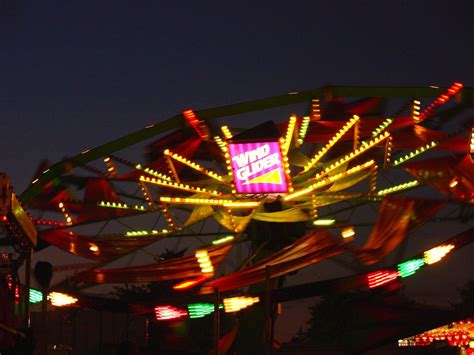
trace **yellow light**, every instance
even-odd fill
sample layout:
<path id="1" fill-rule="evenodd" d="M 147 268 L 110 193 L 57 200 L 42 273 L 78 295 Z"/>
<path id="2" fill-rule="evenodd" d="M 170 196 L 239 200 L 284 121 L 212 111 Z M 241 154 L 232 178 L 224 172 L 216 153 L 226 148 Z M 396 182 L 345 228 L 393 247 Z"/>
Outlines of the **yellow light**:
<path id="1" fill-rule="evenodd" d="M 140 206 L 136 205 L 132 207 L 133 206 L 128 206 L 128 205 L 124 203 L 120 203 L 105 201 L 101 201 L 96 204 L 101 207 L 113 208 L 128 209 L 139 210 L 143 210 L 145 209 L 144 206 Z"/>
<path id="2" fill-rule="evenodd" d="M 335 145 L 344 134 L 354 125 L 358 122 L 360 116 L 354 115 L 348 122 L 344 124 L 342 128 L 335 134 L 323 148 L 322 147 L 304 168 L 302 172 L 306 172 L 312 168 L 326 153 L 331 147 Z"/>
<path id="3" fill-rule="evenodd" d="M 449 184 L 449 187 L 452 188 L 456 187 L 458 185 L 458 181 L 457 179 L 453 179 Z"/>
<path id="4" fill-rule="evenodd" d="M 338 161 L 334 163 L 327 168 L 321 173 L 316 174 L 316 176 L 312 179 L 318 179 L 323 175 L 331 171 L 336 169 L 347 162 L 357 157 L 369 149 L 386 139 L 390 137 L 390 132 L 385 132 L 385 133 L 373 139 L 368 142 L 363 142 L 360 148 L 357 149 Z"/>
<path id="5" fill-rule="evenodd" d="M 429 150 L 434 148 L 439 145 L 439 143 L 434 141 L 432 141 L 424 146 L 416 148 L 415 150 L 404 156 L 399 158 L 394 161 L 393 166 L 397 166 L 404 162 L 413 158 Z"/>
<path id="6" fill-rule="evenodd" d="M 66 208 L 65 204 L 63 202 L 59 202 L 58 206 L 61 211 L 63 215 L 66 220 L 66 224 L 72 224 L 72 219 L 67 209 Z"/>
<path id="7" fill-rule="evenodd" d="M 446 245 L 441 245 L 424 252 L 425 263 L 429 265 L 433 264 L 439 261 L 455 247 L 453 244 L 448 244 Z"/>
<path id="8" fill-rule="evenodd" d="M 225 153 L 227 152 L 227 148 L 226 143 L 222 140 L 220 136 L 216 136 L 215 135 L 214 140 L 219 147 L 223 153 Z"/>
<path id="9" fill-rule="evenodd" d="M 231 208 L 254 208 L 259 206 L 259 202 L 255 201 L 236 201 L 224 199 L 211 199 L 195 198 L 173 197 L 161 196 L 159 201 L 163 202 L 175 204 L 181 204 L 204 205 L 208 205 L 223 206 Z"/>
<path id="10" fill-rule="evenodd" d="M 148 174 L 161 179 L 169 181 L 172 181 L 172 178 L 162 173 L 156 171 L 148 167 L 143 169 L 141 165 L 142 164 L 138 164 L 134 167 L 138 170 L 141 170 Z"/>
<path id="11" fill-rule="evenodd" d="M 301 145 L 304 143 L 304 139 L 306 135 L 308 127 L 309 127 L 310 117 L 308 116 L 304 116 L 302 119 L 300 127 L 298 134 L 298 144 Z"/>
<path id="12" fill-rule="evenodd" d="M 420 185 L 418 180 L 414 180 L 409 182 L 408 182 L 398 185 L 385 189 L 378 191 L 378 196 L 384 196 L 393 193 L 410 188 Z"/>
<path id="13" fill-rule="evenodd" d="M 341 236 L 345 239 L 352 238 L 355 234 L 354 228 L 352 227 L 348 227 L 344 229 L 343 229 L 341 233 Z"/>
<path id="14" fill-rule="evenodd" d="M 203 274 L 213 274 L 214 270 L 212 263 L 208 254 L 207 250 L 196 250 L 195 252 L 195 256 Z"/>
<path id="15" fill-rule="evenodd" d="M 229 126 L 222 126 L 221 129 L 223 133 L 225 138 L 228 140 L 232 139 L 233 136 L 228 127 Z"/>
<path id="16" fill-rule="evenodd" d="M 420 113 L 421 103 L 419 100 L 415 100 L 413 101 L 412 110 L 412 117 L 415 123 L 418 123 L 420 120 Z"/>
<path id="17" fill-rule="evenodd" d="M 208 190 L 204 188 L 198 187 L 194 187 L 189 185 L 181 184 L 183 183 L 170 182 L 158 179 L 146 177 L 144 176 L 140 176 L 139 181 L 149 183 L 174 189 L 182 190 L 187 191 L 198 193 L 208 193 L 215 196 L 218 196 L 223 195 L 219 192 L 214 190 Z"/>
<path id="18" fill-rule="evenodd" d="M 220 239 L 212 241 L 213 246 L 214 245 L 218 245 L 226 243 L 233 240 L 234 238 L 234 236 L 227 236 L 225 237 L 224 237 Z"/>
<path id="19" fill-rule="evenodd" d="M 474 127 L 472 127 L 471 130 L 470 147 L 470 153 L 473 154 L 474 154 Z"/>
<path id="20" fill-rule="evenodd" d="M 225 312 L 228 313 L 236 312 L 240 310 L 248 307 L 253 304 L 257 303 L 260 301 L 259 297 L 254 297 L 238 296 L 240 297 L 224 298 L 223 300 Z"/>
<path id="21" fill-rule="evenodd" d="M 55 306 L 60 307 L 69 305 L 77 303 L 78 299 L 63 293 L 55 292 L 50 292 L 47 298 L 50 300 L 52 305 Z"/>
<path id="22" fill-rule="evenodd" d="M 370 167 L 374 164 L 374 160 L 370 160 L 370 161 L 352 168 L 344 172 L 336 174 L 335 175 L 323 178 L 317 182 L 307 187 L 287 195 L 282 199 L 285 201 L 289 201 L 308 194 L 318 189 L 328 185 L 340 179 L 345 178 L 362 170 Z"/>
<path id="23" fill-rule="evenodd" d="M 386 129 L 393 121 L 391 118 L 388 118 L 381 123 L 372 133 L 372 137 L 374 137 L 376 136 Z"/>
<path id="24" fill-rule="evenodd" d="M 296 126 L 297 117 L 293 114 L 290 118 L 288 125 L 287 130 L 284 141 L 282 145 L 282 153 L 286 155 L 289 150 L 291 143 L 292 138 L 294 134 L 295 124 Z"/>
<path id="25" fill-rule="evenodd" d="M 319 226 L 324 226 L 333 225 L 336 221 L 333 219 L 317 219 L 313 221 L 313 224 Z"/>
<path id="26" fill-rule="evenodd" d="M 259 202 L 253 201 L 231 201 L 223 204 L 224 207 L 235 208 L 253 208 L 258 206 L 259 204 Z"/>
<path id="27" fill-rule="evenodd" d="M 138 236 L 142 236 L 157 235 L 161 234 L 161 235 L 169 233 L 169 231 L 165 229 L 164 229 L 160 232 L 157 230 L 153 230 L 149 231 L 145 230 L 135 231 L 127 231 L 125 234 L 125 236 L 131 236 L 135 237 Z"/>
<path id="28" fill-rule="evenodd" d="M 200 165 L 187 159 L 176 153 L 171 152 L 169 149 L 166 149 L 163 154 L 175 160 L 180 162 L 185 165 L 210 177 L 218 181 L 226 184 L 227 183 L 224 178 L 216 173 L 204 168 Z"/>

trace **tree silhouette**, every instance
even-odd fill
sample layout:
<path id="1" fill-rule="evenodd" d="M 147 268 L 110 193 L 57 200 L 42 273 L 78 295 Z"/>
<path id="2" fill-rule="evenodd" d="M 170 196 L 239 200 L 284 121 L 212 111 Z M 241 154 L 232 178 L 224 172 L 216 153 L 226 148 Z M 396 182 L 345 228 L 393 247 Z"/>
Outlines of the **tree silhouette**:
<path id="1" fill-rule="evenodd" d="M 463 286 L 458 290 L 461 300 L 459 303 L 453 304 L 453 308 L 457 311 L 464 317 L 474 316 L 474 280 L 470 280 Z"/>

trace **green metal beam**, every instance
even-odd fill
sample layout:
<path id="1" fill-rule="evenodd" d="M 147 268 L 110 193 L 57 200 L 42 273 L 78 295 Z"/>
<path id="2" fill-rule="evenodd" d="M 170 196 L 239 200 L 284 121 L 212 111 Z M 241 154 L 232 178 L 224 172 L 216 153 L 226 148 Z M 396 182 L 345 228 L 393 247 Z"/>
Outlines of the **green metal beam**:
<path id="1" fill-rule="evenodd" d="M 209 121 L 217 118 L 235 115 L 272 108 L 305 102 L 314 97 L 321 97 L 326 90 L 330 90 L 335 96 L 344 97 L 363 97 L 434 98 L 441 94 L 447 88 L 413 87 L 358 87 L 332 86 L 302 92 L 298 92 L 230 105 L 196 111 L 197 117 Z M 77 155 L 54 164 L 21 194 L 20 199 L 26 206 L 41 190 L 46 185 L 62 174 L 77 166 L 81 165 L 138 143 L 178 127 L 183 124 L 182 115 L 178 114 L 161 122 Z M 474 97 L 474 88 L 462 88 L 463 101 L 471 101 Z"/>

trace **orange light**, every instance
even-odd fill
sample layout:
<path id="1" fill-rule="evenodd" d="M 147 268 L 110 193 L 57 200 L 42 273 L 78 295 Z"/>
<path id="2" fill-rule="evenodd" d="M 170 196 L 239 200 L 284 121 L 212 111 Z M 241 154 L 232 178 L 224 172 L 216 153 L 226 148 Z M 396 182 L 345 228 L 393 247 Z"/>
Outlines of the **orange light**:
<path id="1" fill-rule="evenodd" d="M 341 235 L 344 239 L 352 238 L 355 234 L 354 228 L 351 226 L 352 227 L 348 227 L 342 230 Z"/>
<path id="2" fill-rule="evenodd" d="M 78 302 L 78 299 L 69 295 L 63 293 L 55 292 L 50 292 L 48 295 L 48 300 L 50 300 L 52 305 L 55 306 L 59 307 L 66 306 L 74 304 Z"/>
<path id="3" fill-rule="evenodd" d="M 64 203 L 63 202 L 59 202 L 58 205 L 59 208 L 66 220 L 67 225 L 68 224 L 72 224 L 73 222 L 72 218 L 69 213 Z"/>
<path id="4" fill-rule="evenodd" d="M 207 251 L 207 250 L 202 249 L 204 250 L 196 250 L 195 252 L 195 256 L 198 262 L 201 269 L 201 272 L 206 276 L 211 276 L 214 274 L 214 270 L 213 266 Z"/>
<path id="5" fill-rule="evenodd" d="M 258 303 L 260 299 L 257 297 L 240 296 L 238 297 L 226 298 L 223 300 L 225 312 L 228 313 L 236 312 L 240 310 L 248 307 L 253 304 Z"/>
<path id="6" fill-rule="evenodd" d="M 183 290 L 191 288 L 202 282 L 207 279 L 206 277 L 202 276 L 194 279 L 188 280 L 186 280 L 181 282 L 173 286 L 173 289 L 178 290 Z"/>
<path id="7" fill-rule="evenodd" d="M 441 245 L 424 252 L 425 263 L 429 265 L 433 264 L 439 261 L 447 255 L 455 246 L 452 244 L 449 244 L 445 245 Z"/>
<path id="8" fill-rule="evenodd" d="M 412 112 L 412 117 L 415 123 L 418 123 L 420 120 L 420 113 L 421 103 L 419 100 L 415 100 L 413 101 Z"/>
<path id="9" fill-rule="evenodd" d="M 320 107 L 320 100 L 318 99 L 312 99 L 311 106 L 311 120 L 314 121 L 320 120 L 321 116 Z"/>
<path id="10" fill-rule="evenodd" d="M 457 179 L 453 179 L 449 184 L 449 187 L 452 188 L 456 187 L 458 185 L 458 181 Z"/>
<path id="11" fill-rule="evenodd" d="M 471 130 L 470 147 L 470 153 L 473 154 L 474 154 L 474 127 L 472 127 Z"/>
<path id="12" fill-rule="evenodd" d="M 118 171 L 113 161 L 110 157 L 105 157 L 103 160 L 106 165 L 107 169 L 107 170 L 110 174 L 110 176 L 116 176 L 118 172 Z"/>

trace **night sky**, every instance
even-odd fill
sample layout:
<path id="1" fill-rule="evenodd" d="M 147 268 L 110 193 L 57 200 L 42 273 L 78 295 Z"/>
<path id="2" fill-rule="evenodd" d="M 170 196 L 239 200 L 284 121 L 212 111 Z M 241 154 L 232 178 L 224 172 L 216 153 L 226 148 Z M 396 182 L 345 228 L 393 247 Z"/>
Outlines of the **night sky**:
<path id="1" fill-rule="evenodd" d="M 0 83 L 1 161 L 0 170 L 9 173 L 17 193 L 26 188 L 39 161 L 46 158 L 54 162 L 165 119 L 189 107 L 200 109 L 319 87 L 327 84 L 342 85 L 414 86 L 445 85 L 458 81 L 474 87 L 473 1 L 269 1 L 242 2 L 206 1 L 169 2 L 153 1 L 63 1 L 0 0 Z M 453 273 L 462 269 L 461 276 L 442 288 L 453 289 L 472 275 L 473 261 L 469 257 L 472 247 L 459 253 L 461 262 L 453 260 Z M 429 279 L 423 288 L 415 288 L 415 295 L 437 298 L 425 292 L 437 292 Z M 451 235 L 467 227 L 454 225 Z"/>

